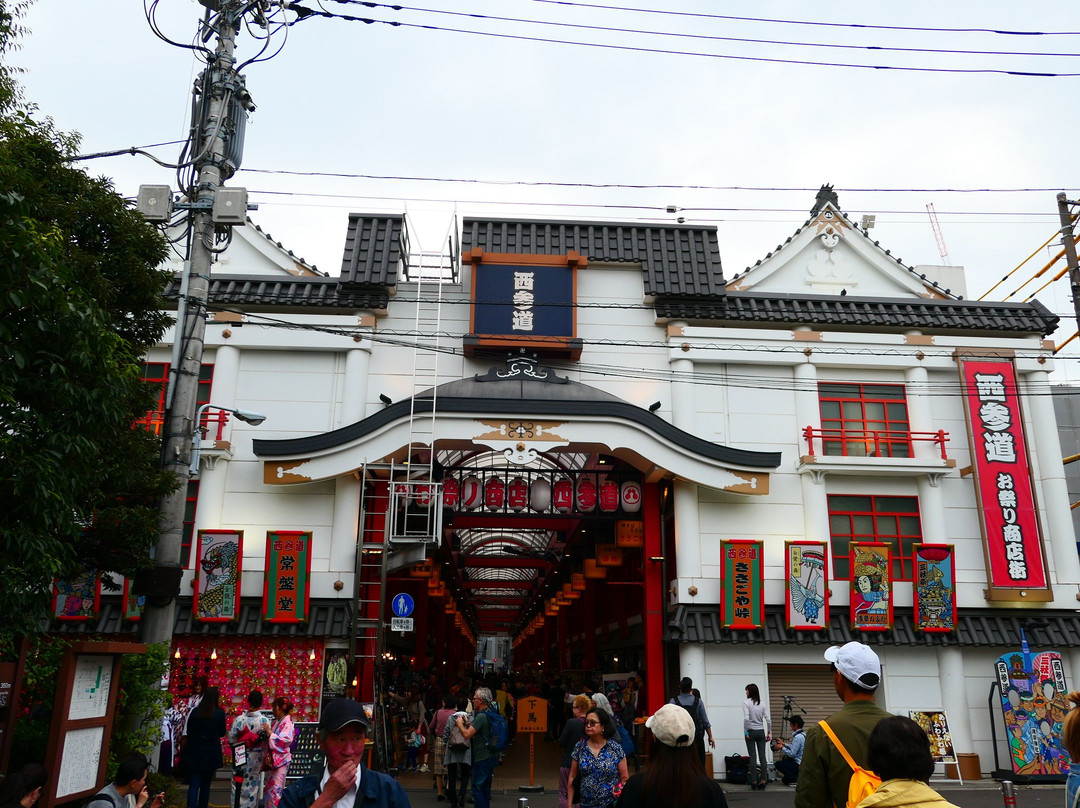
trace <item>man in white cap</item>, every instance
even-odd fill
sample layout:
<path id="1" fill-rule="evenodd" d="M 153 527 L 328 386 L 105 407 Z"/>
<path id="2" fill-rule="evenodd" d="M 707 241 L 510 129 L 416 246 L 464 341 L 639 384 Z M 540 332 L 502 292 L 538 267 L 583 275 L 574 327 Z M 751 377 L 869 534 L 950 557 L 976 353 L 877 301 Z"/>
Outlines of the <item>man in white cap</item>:
<path id="1" fill-rule="evenodd" d="M 858 765 L 866 768 L 869 735 L 878 722 L 891 714 L 877 706 L 874 700 L 881 676 L 880 662 L 875 652 L 864 644 L 854 641 L 841 646 L 834 646 L 825 651 L 825 659 L 832 664 L 834 689 L 844 704 L 843 708 L 826 719 L 830 727 Z M 847 801 L 852 770 L 821 727 L 815 726 L 808 731 L 795 794 L 795 808 L 828 808 L 831 804 L 843 808 Z"/>

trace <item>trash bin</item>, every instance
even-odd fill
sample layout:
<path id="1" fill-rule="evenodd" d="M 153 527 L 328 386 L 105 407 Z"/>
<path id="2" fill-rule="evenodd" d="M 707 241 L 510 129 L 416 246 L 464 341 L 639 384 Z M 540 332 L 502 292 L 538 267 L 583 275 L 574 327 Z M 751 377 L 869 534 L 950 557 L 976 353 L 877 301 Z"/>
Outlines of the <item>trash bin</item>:
<path id="1" fill-rule="evenodd" d="M 973 753 L 958 753 L 956 756 L 957 760 L 956 764 L 946 763 L 946 775 L 948 779 L 961 779 L 965 781 L 972 781 L 982 779 L 980 762 L 978 754 Z"/>

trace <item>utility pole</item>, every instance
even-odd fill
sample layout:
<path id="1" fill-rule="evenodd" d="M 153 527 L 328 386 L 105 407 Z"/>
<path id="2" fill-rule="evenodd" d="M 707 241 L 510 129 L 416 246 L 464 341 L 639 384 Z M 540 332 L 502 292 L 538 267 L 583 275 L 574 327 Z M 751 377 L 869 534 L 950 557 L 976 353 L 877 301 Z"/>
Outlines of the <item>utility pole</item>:
<path id="1" fill-rule="evenodd" d="M 181 346 L 174 359 L 163 443 L 162 465 L 175 473 L 179 486 L 160 503 L 160 527 L 151 570 L 136 580 L 135 591 L 147 597 L 139 628 L 140 640 L 149 643 L 171 642 L 183 568 L 181 556 L 190 462 L 196 418 L 199 377 L 203 354 L 211 266 L 218 249 L 214 247 L 218 228 L 245 224 L 247 208 L 245 189 L 221 189 L 221 184 L 237 169 L 242 145 L 242 123 L 232 119 L 253 109 L 241 75 L 235 70 L 235 42 L 243 15 L 253 8 L 260 14 L 262 3 L 243 0 L 199 0 L 208 9 L 204 41 L 212 34 L 217 36 L 216 48 L 195 87 L 194 118 L 192 122 L 191 163 L 197 177 L 195 187 L 187 190 L 187 199 L 175 205 L 189 210 L 190 222 L 189 259 L 185 264 L 178 318 L 174 331 L 174 342 Z M 138 208 L 152 221 L 167 222 L 172 212 L 171 190 L 166 186 L 142 186 Z"/>
<path id="2" fill-rule="evenodd" d="M 1060 193 L 1056 196 L 1061 227 L 1062 243 L 1065 253 L 1074 308 L 1077 318 L 1077 327 L 1080 328 L 1080 273 L 1073 231 L 1073 223 L 1070 207 L 1070 203 L 1065 193 Z"/>

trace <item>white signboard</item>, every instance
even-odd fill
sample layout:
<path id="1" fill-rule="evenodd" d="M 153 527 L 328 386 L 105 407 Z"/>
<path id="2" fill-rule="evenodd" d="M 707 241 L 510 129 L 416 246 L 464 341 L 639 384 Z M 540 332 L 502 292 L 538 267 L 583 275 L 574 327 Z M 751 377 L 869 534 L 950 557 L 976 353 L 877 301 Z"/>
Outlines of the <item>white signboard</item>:
<path id="1" fill-rule="evenodd" d="M 113 660 L 110 656 L 88 655 L 77 655 L 68 720 L 105 718 L 110 692 Z"/>
<path id="2" fill-rule="evenodd" d="M 409 631 L 413 631 L 414 627 L 414 618 L 407 618 L 393 617 L 391 620 L 391 630 L 404 632 Z"/>
<path id="3" fill-rule="evenodd" d="M 87 791 L 96 788 L 102 746 L 104 739 L 104 727 L 99 726 L 70 730 L 65 734 L 57 784 L 56 799 L 63 802 L 63 796 Z"/>

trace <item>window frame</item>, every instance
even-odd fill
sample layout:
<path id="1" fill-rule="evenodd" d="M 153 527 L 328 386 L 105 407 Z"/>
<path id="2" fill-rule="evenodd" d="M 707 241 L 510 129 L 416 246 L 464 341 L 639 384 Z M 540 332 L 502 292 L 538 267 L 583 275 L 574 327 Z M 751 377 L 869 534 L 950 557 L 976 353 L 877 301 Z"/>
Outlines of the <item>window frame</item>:
<path id="1" fill-rule="evenodd" d="M 852 561 L 850 546 L 852 542 L 878 542 L 888 544 L 891 549 L 890 573 L 892 581 L 914 581 L 914 545 L 924 542 L 921 525 L 921 514 L 918 497 L 913 495 L 873 494 L 838 494 L 827 495 L 833 580 L 851 581 Z M 837 507 L 840 500 L 868 500 L 869 507 L 855 510 Z M 901 529 L 902 519 L 916 519 L 917 533 L 906 532 Z M 850 529 L 845 533 L 838 533 L 836 523 L 837 519 L 847 519 Z M 884 507 L 890 503 L 908 502 L 914 507 L 909 510 Z M 890 518 L 897 524 L 894 532 L 884 532 L 880 529 Z M 870 530 L 856 530 L 856 519 L 861 519 L 864 526 L 869 521 Z M 838 540 L 844 543 L 839 552 L 837 545 Z"/>
<path id="2" fill-rule="evenodd" d="M 909 411 L 906 399 L 906 389 L 904 383 L 823 381 L 818 383 L 818 397 L 822 452 L 824 456 L 886 457 L 909 458 L 914 457 Z M 897 405 L 903 408 L 903 419 L 893 417 L 891 410 Z M 881 417 L 867 413 L 868 408 L 881 407 Z M 826 413 L 826 406 L 836 406 L 837 414 Z M 849 410 L 858 407 L 859 417 L 851 417 Z M 882 395 L 887 391 L 895 391 L 893 396 Z"/>

